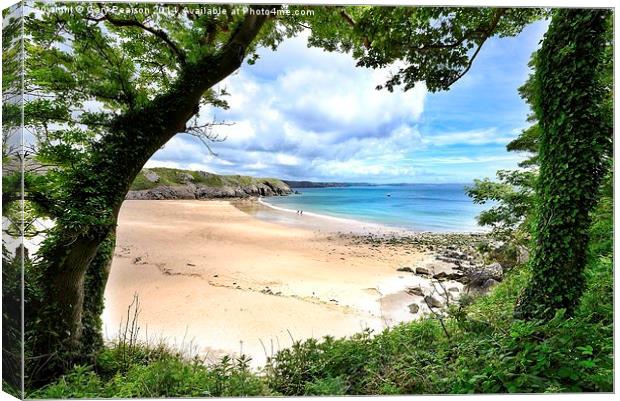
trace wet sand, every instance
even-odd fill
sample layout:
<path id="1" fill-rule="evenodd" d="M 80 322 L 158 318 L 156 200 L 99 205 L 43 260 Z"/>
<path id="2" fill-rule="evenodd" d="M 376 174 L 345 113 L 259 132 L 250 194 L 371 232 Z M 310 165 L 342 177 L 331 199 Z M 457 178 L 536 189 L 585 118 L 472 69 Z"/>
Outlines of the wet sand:
<path id="1" fill-rule="evenodd" d="M 261 220 L 225 201 L 174 200 L 168 201 L 131 200 L 124 203 L 120 213 L 115 254 L 105 295 L 104 332 L 109 339 L 116 338 L 121 322 L 127 320 L 127 309 L 136 293 L 140 302 L 140 337 L 152 341 L 164 340 L 171 345 L 197 352 L 212 360 L 226 354 L 244 353 L 252 357 L 254 366 L 261 366 L 269 355 L 297 340 L 328 335 L 339 337 L 353 334 L 367 328 L 377 331 L 400 322 L 416 319 L 425 311 L 422 298 L 406 294 L 404 290 L 411 286 L 429 287 L 429 282 L 419 276 L 396 271 L 398 267 L 413 266 L 427 256 L 412 249 L 355 243 L 329 229 L 321 230 Z M 408 305 L 415 302 L 423 306 L 417 315 L 409 313 Z"/>

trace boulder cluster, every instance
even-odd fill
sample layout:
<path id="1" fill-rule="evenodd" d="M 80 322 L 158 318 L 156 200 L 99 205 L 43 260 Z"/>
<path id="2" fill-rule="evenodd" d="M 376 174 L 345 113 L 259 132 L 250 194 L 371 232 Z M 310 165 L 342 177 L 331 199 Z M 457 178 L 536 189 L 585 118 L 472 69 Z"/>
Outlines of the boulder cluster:
<path id="1" fill-rule="evenodd" d="M 453 246 L 449 246 L 438 251 L 435 260 L 441 263 L 431 263 L 413 268 L 407 267 L 396 269 L 400 271 L 408 271 L 418 275 L 430 277 L 441 282 L 446 281 L 456 281 L 475 289 L 487 289 L 501 281 L 504 273 L 502 265 L 498 263 L 485 264 L 481 262 L 473 256 L 457 249 Z"/>
<path id="2" fill-rule="evenodd" d="M 423 298 L 422 304 L 432 309 L 439 309 L 444 307 L 448 301 L 457 299 L 462 288 L 466 291 L 484 292 L 502 280 L 504 272 L 503 266 L 499 263 L 484 264 L 473 252 L 465 252 L 460 250 L 455 246 L 450 245 L 437 249 L 433 254 L 433 258 L 425 261 L 414 267 L 399 267 L 397 271 L 411 273 L 425 278 L 433 282 L 432 289 L 424 289 L 420 287 L 411 287 L 406 290 L 407 294 Z M 413 302 L 409 307 L 409 313 L 416 314 L 420 310 L 420 306 Z M 463 284 L 460 287 L 457 283 Z"/>

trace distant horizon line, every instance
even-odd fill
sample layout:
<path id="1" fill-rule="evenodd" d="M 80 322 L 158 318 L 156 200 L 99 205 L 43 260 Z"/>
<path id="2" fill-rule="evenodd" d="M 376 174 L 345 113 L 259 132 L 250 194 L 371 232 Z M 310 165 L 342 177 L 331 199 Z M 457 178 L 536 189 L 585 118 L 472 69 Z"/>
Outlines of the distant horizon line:
<path id="1" fill-rule="evenodd" d="M 342 181 L 325 181 L 290 179 L 276 178 L 285 182 L 303 183 L 320 184 L 330 184 L 351 185 L 349 186 L 358 185 L 370 186 L 391 185 L 399 186 L 402 185 L 417 185 L 421 184 L 436 185 L 444 185 L 465 184 L 469 184 L 473 183 L 473 180 L 468 182 L 406 182 L 389 183 L 385 182 L 372 183 L 374 182 Z"/>

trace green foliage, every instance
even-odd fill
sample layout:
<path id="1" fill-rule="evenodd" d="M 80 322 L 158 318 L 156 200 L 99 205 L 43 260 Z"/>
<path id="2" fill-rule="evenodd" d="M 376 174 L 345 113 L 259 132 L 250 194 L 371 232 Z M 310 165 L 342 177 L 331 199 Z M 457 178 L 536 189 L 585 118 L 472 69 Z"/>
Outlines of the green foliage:
<path id="1" fill-rule="evenodd" d="M 261 378 L 250 372 L 247 359 L 241 358 L 233 360 L 227 357 L 215 364 L 207 366 L 200 360 L 188 360 L 162 346 L 152 349 L 141 346 L 135 348 L 130 356 L 131 362 L 124 369 L 120 369 L 118 364 L 122 351 L 117 346 L 101 351 L 94 366 L 77 366 L 55 383 L 29 393 L 27 398 L 113 398 L 202 397 L 214 396 L 223 397 L 261 395 L 271 395 Z"/>
<path id="2" fill-rule="evenodd" d="M 538 152 L 540 133 L 540 128 L 538 124 L 535 124 L 522 131 L 519 137 L 507 144 L 507 150 L 512 151 L 529 152 L 532 156 L 525 160 L 519 163 L 519 166 L 523 168 L 538 166 Z"/>
<path id="3" fill-rule="evenodd" d="M 535 124 L 522 132 L 518 138 L 508 144 L 507 151 L 528 151 L 532 156 L 520 164 L 520 170 L 498 172 L 498 181 L 476 180 L 468 192 L 476 203 L 495 202 L 494 206 L 479 215 L 479 223 L 493 228 L 493 236 L 507 243 L 502 248 L 503 256 L 514 260 L 519 248 L 528 245 L 538 223 L 538 232 L 532 269 L 536 272 L 531 285 L 520 303 L 527 305 L 517 311 L 524 316 L 545 316 L 552 319 L 555 308 L 566 308 L 570 315 L 580 295 L 581 272 L 585 261 L 585 249 L 588 239 L 589 212 L 596 198 L 601 177 L 611 170 L 611 114 L 609 101 L 613 97 L 611 82 L 613 64 L 609 56 L 612 48 L 610 39 L 611 24 L 604 11 L 595 15 L 588 11 L 577 11 L 564 15 L 564 11 L 557 11 L 542 50 L 533 54 L 531 65 L 536 71 L 520 89 L 520 95 L 535 109 L 529 120 Z M 592 230 L 594 243 L 604 247 L 611 239 L 610 221 L 595 218 L 597 228 Z M 611 208 L 611 195 L 603 198 L 598 207 Z M 609 175 L 600 191 L 609 193 L 610 179 Z M 577 64 L 589 67 L 580 71 L 579 78 L 574 73 Z M 549 96 L 548 93 L 562 93 L 562 101 Z M 542 164 L 540 175 L 537 167 Z"/>
<path id="4" fill-rule="evenodd" d="M 23 398 L 22 371 L 24 360 L 23 350 L 24 346 L 22 329 L 24 321 L 22 315 L 24 311 L 22 292 L 22 270 L 31 263 L 25 249 L 22 245 L 22 235 L 29 237 L 33 234 L 34 230 L 31 224 L 33 211 L 30 205 L 17 201 L 23 198 L 22 173 L 22 138 L 21 119 L 22 111 L 21 102 L 22 98 L 21 49 L 23 42 L 23 33 L 21 23 L 22 5 L 14 5 L 3 10 L 2 57 L 2 214 L 3 218 L 2 249 L 2 390 L 20 399 Z"/>
<path id="5" fill-rule="evenodd" d="M 2 147 L 3 167 L 8 160 L 9 155 L 15 156 L 20 135 L 18 128 L 21 124 L 21 119 L 22 109 L 21 105 L 22 95 L 21 91 L 23 82 L 21 71 L 21 50 L 23 42 L 23 32 L 21 22 L 21 16 L 23 9 L 21 5 L 14 5 L 3 10 L 2 71 Z"/>
<path id="6" fill-rule="evenodd" d="M 599 200 L 597 206 L 592 213 L 592 218 L 593 222 L 590 228 L 590 253 L 596 255 L 606 250 L 613 248 L 614 233 L 613 220 L 608 217 L 613 215 L 614 202 L 613 195 L 613 169 L 611 166 L 607 175 L 603 180 L 600 191 Z"/>
<path id="7" fill-rule="evenodd" d="M 74 362 L 86 362 L 101 342 L 99 317 L 107 273 L 105 267 L 110 250 L 105 240 L 114 235 L 118 210 L 132 181 L 150 156 L 175 134 L 187 130 L 188 119 L 197 114 L 201 105 L 225 107 L 224 92 L 212 90 L 213 85 L 238 69 L 245 54 L 253 52 L 258 43 L 275 43 L 273 24 L 260 32 L 267 17 L 249 18 L 242 12 L 225 15 L 199 15 L 194 12 L 199 5 L 180 5 L 180 13 L 151 13 L 147 15 L 124 15 L 99 9 L 90 4 L 80 7 L 75 3 L 51 3 L 37 2 L 27 9 L 30 14 L 3 29 L 8 33 L 23 22 L 25 42 L 24 89 L 28 95 L 24 105 L 24 124 L 36 139 L 36 154 L 30 158 L 44 167 L 39 173 L 40 180 L 26 180 L 26 192 L 35 209 L 53 222 L 36 256 L 35 274 L 30 277 L 37 288 L 42 302 L 32 302 L 32 321 L 37 323 L 39 331 L 27 336 L 26 347 L 32 363 L 26 367 L 26 375 L 43 383 L 61 373 Z M 107 3 L 106 8 L 128 5 Z M 224 6 L 239 11 L 243 6 Z M 63 7 L 73 8 L 74 12 L 66 12 Z"/>
<path id="8" fill-rule="evenodd" d="M 22 386 L 21 377 L 21 370 L 23 361 L 22 356 L 23 341 L 22 340 L 22 313 L 23 309 L 21 293 L 22 283 L 21 275 L 23 262 L 21 251 L 24 249 L 20 247 L 12 251 L 16 254 L 12 254 L 7 248 L 3 237 L 2 250 L 2 360 L 3 385 L 7 385 L 7 389 L 12 390 L 11 394 L 17 396 L 21 391 Z"/>
<path id="9" fill-rule="evenodd" d="M 612 121 L 605 103 L 609 96 L 609 90 L 605 78 L 608 48 L 612 44 L 606 40 L 610 27 L 611 13 L 607 10 L 561 10 L 556 10 L 543 44 L 536 57 L 536 67 L 534 79 L 534 110 L 540 126 L 539 152 L 540 174 L 537 188 L 538 206 L 532 264 L 532 281 L 520 299 L 516 313 L 523 318 L 553 318 L 557 309 L 565 309 L 569 317 L 574 311 L 583 287 L 583 274 L 589 237 L 590 213 L 596 203 L 600 183 L 609 166 L 609 152 L 612 136 Z"/>
<path id="10" fill-rule="evenodd" d="M 282 187 L 286 185 L 280 180 L 272 178 L 258 178 L 240 175 L 221 175 L 210 173 L 197 171 L 167 168 L 150 168 L 147 170 L 155 172 L 159 176 L 159 180 L 155 181 L 149 181 L 145 176 L 144 170 L 141 171 L 133 182 L 130 189 L 135 190 L 142 190 L 151 189 L 161 185 L 172 186 L 184 185 L 183 175 L 190 175 L 194 184 L 201 184 L 208 187 L 222 187 L 226 186 L 233 187 L 241 187 L 259 184 L 267 182 L 275 186 Z"/>
<path id="11" fill-rule="evenodd" d="M 498 181 L 492 181 L 487 178 L 480 180 L 476 179 L 471 187 L 467 187 L 467 193 L 472 199 L 474 203 L 483 204 L 490 202 L 494 204 L 491 208 L 482 212 L 478 217 L 478 223 L 482 226 L 490 226 L 492 230 L 492 235 L 498 239 L 523 245 L 528 243 L 530 228 L 533 219 L 532 206 L 534 202 L 534 189 L 537 178 L 537 172 L 533 170 L 501 170 L 497 172 Z"/>
<path id="12" fill-rule="evenodd" d="M 28 394 L 28 398 L 167 397 L 269 395 L 340 395 L 505 393 L 613 391 L 613 266 L 609 257 L 611 249 L 607 248 L 590 263 L 586 271 L 586 288 L 582 300 L 573 317 L 567 319 L 562 309 L 549 321 L 520 321 L 512 318 L 515 300 L 528 280 L 529 273 L 524 269 L 513 270 L 507 279 L 498 285 L 489 296 L 479 298 L 465 309 L 466 314 L 446 318 L 445 322 L 451 335 L 448 339 L 435 319 L 429 318 L 405 324 L 375 335 L 365 332 L 347 339 L 324 338 L 320 341 L 312 339 L 294 344 L 292 348 L 282 350 L 271 359 L 262 374 L 250 371 L 246 361 L 225 359 L 218 364 L 206 366 L 198 360 L 189 360 L 162 347 L 135 347 L 128 356 L 117 346 L 103 350 L 92 367 L 78 366 L 57 382 Z"/>
<path id="13" fill-rule="evenodd" d="M 477 298 L 472 304 L 452 310 L 452 317 L 445 321 L 451 336 L 446 337 L 436 320 L 429 319 L 405 324 L 372 337 L 366 334 L 343 340 L 326 339 L 322 342 L 310 340 L 278 353 L 268 366 L 267 377 L 272 388 L 287 395 L 313 394 L 333 384 L 334 395 L 346 388 L 346 394 L 382 394 L 536 392 L 612 391 L 613 385 L 613 294 L 612 231 L 613 217 L 611 180 L 607 180 L 596 209 L 590 230 L 593 240 L 590 247 L 590 261 L 585 270 L 584 292 L 572 318 L 567 318 L 562 309 L 549 321 L 520 321 L 513 318 L 515 301 L 529 282 L 531 273 L 522 266 L 511 271 L 506 279 L 487 296 Z"/>
<path id="14" fill-rule="evenodd" d="M 416 83 L 423 81 L 428 89 L 433 92 L 447 89 L 468 71 L 482 46 L 489 37 L 496 36 L 503 37 L 516 35 L 529 23 L 547 14 L 546 10 L 530 8 L 416 7 L 367 7 L 353 6 L 341 7 L 328 6 L 317 8 L 315 15 L 308 17 L 306 22 L 312 31 L 309 41 L 310 45 L 333 51 L 350 52 L 357 61 L 359 66 L 374 68 L 388 67 L 399 60 L 405 67 L 398 68 L 384 86 L 391 91 L 400 85 L 406 90 L 413 88 Z"/>
<path id="15" fill-rule="evenodd" d="M 332 378 L 320 379 L 314 382 L 307 383 L 304 390 L 304 395 L 313 396 L 323 396 L 346 395 L 346 387 L 342 378 L 336 377 L 338 378 Z"/>

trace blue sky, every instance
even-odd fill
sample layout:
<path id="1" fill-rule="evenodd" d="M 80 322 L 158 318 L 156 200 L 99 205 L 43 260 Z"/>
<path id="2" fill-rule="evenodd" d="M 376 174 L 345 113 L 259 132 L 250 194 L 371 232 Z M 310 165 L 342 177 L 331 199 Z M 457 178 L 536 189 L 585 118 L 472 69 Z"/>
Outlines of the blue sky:
<path id="1" fill-rule="evenodd" d="M 397 89 L 392 93 L 374 90 L 389 76 L 390 69 L 376 70 L 355 67 L 355 61 L 347 54 L 330 53 L 306 46 L 306 35 L 287 40 L 275 52 L 265 49 L 260 51 L 260 58 L 255 65 L 243 65 L 241 69 L 219 85 L 228 92 L 229 110 L 201 109 L 200 120 L 224 120 L 235 124 L 215 128 L 215 132 L 227 138 L 224 142 L 213 144 L 214 157 L 198 139 L 184 134 L 177 135 L 146 164 L 150 167 L 158 166 L 204 170 L 222 174 L 240 174 L 298 180 L 371 182 L 376 183 L 455 182 L 471 182 L 474 178 L 493 177 L 496 170 L 513 168 L 526 156 L 506 152 L 505 145 L 527 126 L 528 107 L 516 92 L 530 74 L 527 64 L 547 28 L 547 22 L 538 22 L 527 27 L 519 36 L 512 38 L 493 38 L 486 43 L 468 74 L 447 92 L 428 93 L 422 84 L 407 92 Z"/>

